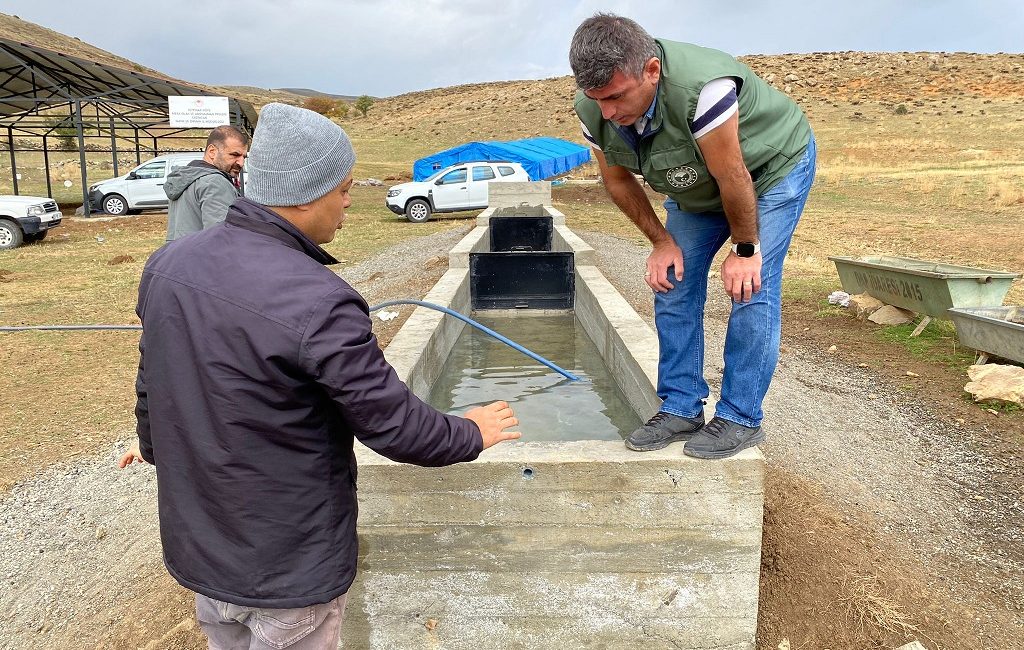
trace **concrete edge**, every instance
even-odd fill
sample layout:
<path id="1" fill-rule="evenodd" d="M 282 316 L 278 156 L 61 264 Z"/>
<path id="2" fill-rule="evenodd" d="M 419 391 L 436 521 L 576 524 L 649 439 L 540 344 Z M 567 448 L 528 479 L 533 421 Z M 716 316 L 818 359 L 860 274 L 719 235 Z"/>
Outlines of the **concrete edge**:
<path id="1" fill-rule="evenodd" d="M 535 206 L 540 205 L 551 205 L 551 181 L 529 181 L 527 182 L 508 182 L 488 183 L 488 206 L 498 208 L 517 207 L 523 204 Z"/>
<path id="2" fill-rule="evenodd" d="M 470 253 L 486 251 L 489 243 L 488 236 L 488 229 L 486 225 L 478 225 L 453 247 L 449 253 L 449 268 L 458 268 L 469 269 L 469 263 Z"/>
<path id="3" fill-rule="evenodd" d="M 552 246 L 554 252 L 574 252 L 574 266 L 596 266 L 596 253 L 593 248 L 566 226 L 562 224 L 555 224 L 553 229 Z M 549 207 L 548 212 L 558 212 Z"/>
<path id="4" fill-rule="evenodd" d="M 384 351 L 384 357 L 395 370 L 399 378 L 409 386 L 418 397 L 425 398 L 439 375 L 443 364 L 466 323 L 455 318 L 449 318 L 441 312 L 424 307 L 416 307 L 412 314 L 403 325 Z M 467 268 L 450 268 L 422 300 L 465 313 L 470 309 L 470 293 L 469 272 Z"/>
<path id="5" fill-rule="evenodd" d="M 574 462 L 594 462 L 618 464 L 658 463 L 664 465 L 687 466 L 686 475 L 691 478 L 700 474 L 721 475 L 739 471 L 737 465 L 749 465 L 749 471 L 760 471 L 763 465 L 763 456 L 757 448 L 746 449 L 727 461 L 708 461 L 693 458 L 684 454 L 681 445 L 670 446 L 661 450 L 646 452 L 629 451 L 620 441 L 581 440 L 556 442 L 506 442 L 482 452 L 473 464 L 519 464 L 524 470 L 532 466 L 551 464 L 558 465 Z M 404 464 L 383 457 L 360 445 L 356 452 L 359 465 L 385 465 L 404 466 Z"/>

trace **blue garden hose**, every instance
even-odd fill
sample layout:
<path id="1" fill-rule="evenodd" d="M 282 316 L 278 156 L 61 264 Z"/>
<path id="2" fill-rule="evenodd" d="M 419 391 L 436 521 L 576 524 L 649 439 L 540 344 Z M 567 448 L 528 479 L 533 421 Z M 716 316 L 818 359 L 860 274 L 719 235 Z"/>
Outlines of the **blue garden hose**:
<path id="1" fill-rule="evenodd" d="M 451 309 L 435 304 L 419 300 L 405 299 L 397 299 L 371 306 L 368 310 L 371 313 L 385 307 L 407 304 L 420 306 L 435 310 L 452 316 L 470 325 L 546 366 L 573 381 L 581 381 L 581 378 L 561 368 L 553 363 L 502 335 L 464 315 Z M 117 331 L 132 330 L 142 330 L 142 325 L 38 325 L 36 326 L 0 326 L 0 332 L 41 331 L 53 330 L 58 331 L 111 330 Z"/>
<path id="2" fill-rule="evenodd" d="M 491 329 L 456 311 L 439 305 L 423 301 L 408 299 L 396 299 L 398 300 L 387 301 L 370 307 L 368 311 L 372 312 L 385 307 L 404 304 L 412 304 L 432 309 L 452 316 L 468 324 L 537 361 L 573 381 L 581 381 L 581 378 L 565 370 L 544 358 Z"/>

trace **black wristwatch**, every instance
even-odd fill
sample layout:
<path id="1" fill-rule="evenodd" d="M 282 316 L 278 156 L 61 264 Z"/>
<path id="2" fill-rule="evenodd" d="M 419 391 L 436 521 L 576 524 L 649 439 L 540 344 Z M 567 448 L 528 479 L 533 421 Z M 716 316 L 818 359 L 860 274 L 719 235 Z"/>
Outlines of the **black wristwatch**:
<path id="1" fill-rule="evenodd" d="M 732 252 L 736 254 L 739 257 L 748 258 L 753 256 L 760 252 L 760 244 L 753 242 L 737 242 L 732 245 Z"/>

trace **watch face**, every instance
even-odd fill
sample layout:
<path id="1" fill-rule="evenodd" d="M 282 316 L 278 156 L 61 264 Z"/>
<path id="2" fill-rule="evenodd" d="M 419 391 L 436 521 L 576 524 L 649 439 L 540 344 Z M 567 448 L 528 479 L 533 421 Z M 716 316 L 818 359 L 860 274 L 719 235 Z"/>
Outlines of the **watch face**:
<path id="1" fill-rule="evenodd" d="M 752 257 L 755 253 L 756 249 L 754 244 L 750 242 L 742 242 L 736 244 L 736 252 L 737 256 L 742 257 Z"/>

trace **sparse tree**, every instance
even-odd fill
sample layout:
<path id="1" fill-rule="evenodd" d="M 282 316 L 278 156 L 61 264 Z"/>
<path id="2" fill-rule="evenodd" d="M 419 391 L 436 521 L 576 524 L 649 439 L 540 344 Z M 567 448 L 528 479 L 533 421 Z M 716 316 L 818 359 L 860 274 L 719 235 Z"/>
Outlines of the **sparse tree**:
<path id="1" fill-rule="evenodd" d="M 374 103 L 373 99 L 367 95 L 362 95 L 355 100 L 354 107 L 356 110 L 360 112 L 363 117 L 366 117 L 367 113 Z"/>
<path id="2" fill-rule="evenodd" d="M 53 132 L 57 137 L 58 146 L 63 150 L 74 151 L 78 149 L 77 129 L 74 125 L 73 120 L 69 117 L 55 117 L 50 120 L 51 127 L 54 127 Z"/>

